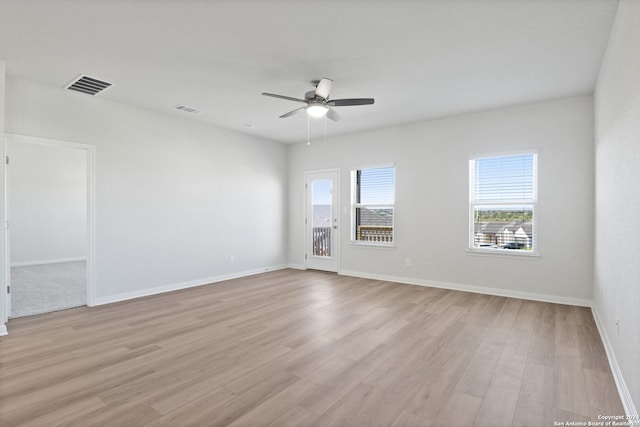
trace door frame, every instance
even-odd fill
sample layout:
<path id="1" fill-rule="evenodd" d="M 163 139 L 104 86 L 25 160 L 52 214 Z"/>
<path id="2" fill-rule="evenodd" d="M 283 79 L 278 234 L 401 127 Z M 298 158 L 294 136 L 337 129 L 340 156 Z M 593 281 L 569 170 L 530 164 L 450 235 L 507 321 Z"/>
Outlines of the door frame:
<path id="1" fill-rule="evenodd" d="M 96 251 L 95 238 L 96 234 L 95 223 L 96 202 L 95 197 L 96 180 L 95 175 L 96 149 L 95 145 L 17 134 L 5 133 L 3 147 L 5 156 L 9 156 L 8 149 L 9 140 L 21 143 L 35 144 L 58 148 L 68 148 L 82 150 L 87 153 L 87 204 L 86 208 L 87 222 L 86 240 L 87 244 L 86 256 L 87 276 L 87 306 L 95 306 L 95 282 L 96 270 L 95 255 Z M 11 159 L 9 157 L 9 166 L 5 160 L 3 164 L 4 174 L 4 201 L 5 233 L 5 282 L 9 287 L 11 278 L 10 235 L 9 198 L 9 182 L 8 178 Z M 11 295 L 3 292 L 5 296 L 5 324 L 10 316 L 11 304 Z"/>
<path id="2" fill-rule="evenodd" d="M 302 224 L 303 228 L 304 243 L 302 255 L 304 262 L 304 270 L 309 269 L 308 264 L 308 259 L 307 254 L 310 247 L 310 234 L 308 229 L 307 219 L 309 214 L 308 210 L 310 206 L 310 200 L 308 200 L 309 191 L 307 187 L 309 175 L 328 173 L 335 173 L 336 179 L 332 192 L 335 196 L 336 206 L 333 206 L 334 218 L 338 218 L 338 227 L 333 229 L 332 239 L 333 245 L 332 249 L 336 262 L 336 272 L 340 271 L 340 252 L 341 242 L 340 235 L 342 226 L 340 205 L 341 201 L 340 194 L 340 168 L 334 168 L 332 169 L 327 169 L 304 171 L 304 183 L 303 187 L 304 195 L 303 199 L 304 203 L 304 212 Z"/>

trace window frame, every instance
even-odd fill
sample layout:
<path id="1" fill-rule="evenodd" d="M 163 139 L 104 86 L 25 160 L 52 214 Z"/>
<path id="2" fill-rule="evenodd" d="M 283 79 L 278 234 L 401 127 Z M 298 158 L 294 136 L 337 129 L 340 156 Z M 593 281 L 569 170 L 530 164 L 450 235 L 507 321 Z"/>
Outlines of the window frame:
<path id="1" fill-rule="evenodd" d="M 474 255 L 492 255 L 506 257 L 539 257 L 539 248 L 537 228 L 538 228 L 538 173 L 539 153 L 537 149 L 474 155 L 469 156 L 469 226 L 468 235 L 467 252 Z M 496 200 L 480 201 L 476 201 L 474 192 L 476 175 L 475 168 L 477 160 L 486 159 L 515 156 L 521 156 L 524 155 L 533 155 L 533 199 Z M 532 225 L 531 250 L 518 250 L 498 248 L 475 247 L 475 218 L 474 214 L 477 207 L 495 207 L 497 206 L 506 207 L 510 206 L 519 207 L 527 206 L 532 208 Z"/>
<path id="2" fill-rule="evenodd" d="M 350 172 L 351 192 L 351 213 L 350 236 L 350 243 L 355 246 L 360 246 L 386 248 L 395 248 L 396 242 L 395 224 L 396 210 L 396 166 L 393 164 L 377 164 L 364 167 L 351 168 Z M 382 169 L 385 168 L 393 168 L 393 185 L 394 203 L 390 204 L 369 204 L 357 203 L 357 192 L 358 190 L 357 175 L 359 171 L 371 169 Z M 391 209 L 393 213 L 392 218 L 392 223 L 391 242 L 377 242 L 357 239 L 357 209 L 363 207 Z"/>

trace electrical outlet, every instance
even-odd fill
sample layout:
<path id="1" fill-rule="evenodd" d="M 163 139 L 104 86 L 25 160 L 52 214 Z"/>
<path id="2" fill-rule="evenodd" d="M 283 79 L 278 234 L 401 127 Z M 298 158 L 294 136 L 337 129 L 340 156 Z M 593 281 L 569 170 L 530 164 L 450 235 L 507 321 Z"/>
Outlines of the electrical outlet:
<path id="1" fill-rule="evenodd" d="M 229 263 L 234 263 L 235 259 L 233 254 L 229 255 Z"/>
<path id="2" fill-rule="evenodd" d="M 405 258 L 405 266 L 411 266 L 412 264 L 412 259 L 410 258 Z"/>

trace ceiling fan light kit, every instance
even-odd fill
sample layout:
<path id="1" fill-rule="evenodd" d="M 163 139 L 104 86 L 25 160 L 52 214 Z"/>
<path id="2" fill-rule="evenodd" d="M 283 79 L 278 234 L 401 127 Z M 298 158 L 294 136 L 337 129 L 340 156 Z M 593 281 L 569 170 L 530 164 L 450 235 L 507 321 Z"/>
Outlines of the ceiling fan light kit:
<path id="1" fill-rule="evenodd" d="M 318 118 L 321 117 L 326 116 L 327 113 L 329 108 L 324 105 L 318 104 L 313 104 L 306 107 L 306 111 L 309 116 Z"/>

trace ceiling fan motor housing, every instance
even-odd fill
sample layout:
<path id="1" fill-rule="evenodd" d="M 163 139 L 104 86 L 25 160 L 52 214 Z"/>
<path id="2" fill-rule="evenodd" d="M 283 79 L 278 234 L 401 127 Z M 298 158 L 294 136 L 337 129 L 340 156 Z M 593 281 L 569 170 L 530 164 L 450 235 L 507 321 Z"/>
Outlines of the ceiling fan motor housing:
<path id="1" fill-rule="evenodd" d="M 315 92 L 315 90 L 313 90 L 305 93 L 305 100 L 312 100 L 316 97 L 320 99 L 322 99 L 321 97 L 317 97 Z"/>

